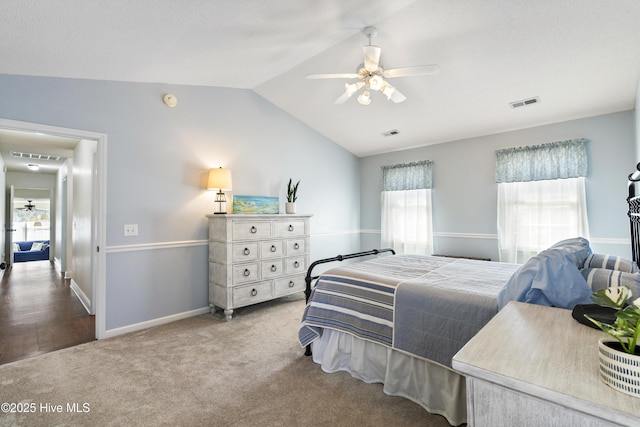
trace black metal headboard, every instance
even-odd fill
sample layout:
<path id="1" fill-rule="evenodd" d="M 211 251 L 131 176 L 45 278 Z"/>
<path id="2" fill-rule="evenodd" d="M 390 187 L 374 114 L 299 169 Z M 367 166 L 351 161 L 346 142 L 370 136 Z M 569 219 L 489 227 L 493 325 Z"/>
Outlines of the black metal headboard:
<path id="1" fill-rule="evenodd" d="M 632 257 L 635 262 L 640 266 L 640 162 L 636 166 L 636 171 L 629 175 L 628 180 L 628 196 L 627 200 L 629 209 L 628 211 L 628 215 L 630 222 Z"/>

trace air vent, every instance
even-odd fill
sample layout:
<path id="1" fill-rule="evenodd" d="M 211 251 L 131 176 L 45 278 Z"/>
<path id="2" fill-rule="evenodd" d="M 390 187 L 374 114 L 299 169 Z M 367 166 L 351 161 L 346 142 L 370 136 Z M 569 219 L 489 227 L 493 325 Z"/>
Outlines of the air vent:
<path id="1" fill-rule="evenodd" d="M 508 104 L 513 108 L 517 108 L 535 104 L 540 103 L 540 101 L 539 97 L 533 97 L 528 99 L 512 102 Z"/>
<path id="2" fill-rule="evenodd" d="M 383 132 L 382 131 L 382 135 L 386 137 L 398 135 L 400 132 L 396 129 L 394 129 L 389 131 Z"/>
<path id="3" fill-rule="evenodd" d="M 43 154 L 29 153 L 10 151 L 10 156 L 14 157 L 33 160 L 42 160 L 59 161 L 61 157 L 52 155 Z"/>

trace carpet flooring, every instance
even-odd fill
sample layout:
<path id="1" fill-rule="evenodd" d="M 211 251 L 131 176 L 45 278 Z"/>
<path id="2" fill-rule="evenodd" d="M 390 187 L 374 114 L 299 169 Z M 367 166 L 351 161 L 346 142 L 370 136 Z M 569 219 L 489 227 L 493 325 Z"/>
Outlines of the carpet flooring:
<path id="1" fill-rule="evenodd" d="M 381 384 L 365 384 L 346 373 L 326 374 L 309 357 L 305 357 L 297 341 L 297 330 L 304 306 L 303 297 L 294 296 L 236 310 L 232 321 L 226 322 L 220 313 L 203 315 L 116 337 L 79 345 L 0 366 L 0 425 L 7 426 L 329 426 L 449 426 L 443 417 L 430 414 L 418 405 L 403 398 L 384 395 Z"/>

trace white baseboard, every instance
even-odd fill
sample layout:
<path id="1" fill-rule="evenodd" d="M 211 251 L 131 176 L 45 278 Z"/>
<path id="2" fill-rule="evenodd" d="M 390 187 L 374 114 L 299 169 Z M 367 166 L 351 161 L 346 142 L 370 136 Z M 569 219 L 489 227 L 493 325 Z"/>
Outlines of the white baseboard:
<path id="1" fill-rule="evenodd" d="M 123 327 L 106 330 L 105 333 L 104 338 L 108 338 L 156 326 L 191 317 L 211 312 L 208 306 L 207 307 L 193 310 L 142 322 L 136 324 L 128 325 Z"/>
<path id="2" fill-rule="evenodd" d="M 94 314 L 91 310 L 91 301 L 77 284 L 73 279 L 71 279 L 70 286 L 73 291 L 79 299 L 88 313 L 92 315 Z"/>

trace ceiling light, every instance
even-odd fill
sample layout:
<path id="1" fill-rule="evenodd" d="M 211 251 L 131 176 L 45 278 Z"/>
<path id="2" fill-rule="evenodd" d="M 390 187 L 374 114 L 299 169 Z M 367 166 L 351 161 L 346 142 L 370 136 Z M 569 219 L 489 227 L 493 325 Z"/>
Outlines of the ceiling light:
<path id="1" fill-rule="evenodd" d="M 40 167 L 38 164 L 29 163 L 28 165 L 27 163 L 27 168 L 32 171 L 38 171 Z"/>
<path id="2" fill-rule="evenodd" d="M 346 95 L 350 97 L 362 87 L 364 86 L 364 82 L 356 82 L 358 83 L 351 84 L 345 83 L 345 91 Z"/>
<path id="3" fill-rule="evenodd" d="M 369 80 L 369 87 L 374 90 L 380 90 L 384 84 L 385 83 L 381 76 L 375 75 L 373 75 Z"/>
<path id="4" fill-rule="evenodd" d="M 362 105 L 369 105 L 371 101 L 370 94 L 370 92 L 368 91 L 364 91 L 357 99 L 358 103 L 359 103 Z"/>
<path id="5" fill-rule="evenodd" d="M 394 87 L 388 84 L 387 83 L 383 89 L 382 88 L 382 93 L 388 97 L 386 98 L 390 101 L 391 97 L 396 90 Z"/>

